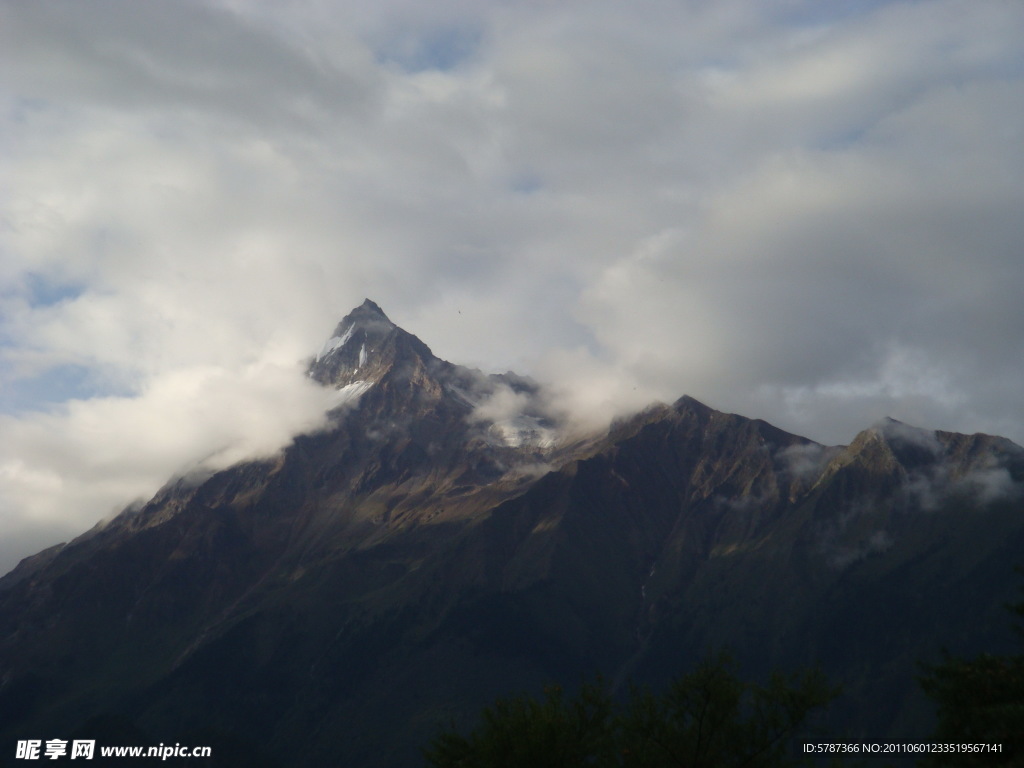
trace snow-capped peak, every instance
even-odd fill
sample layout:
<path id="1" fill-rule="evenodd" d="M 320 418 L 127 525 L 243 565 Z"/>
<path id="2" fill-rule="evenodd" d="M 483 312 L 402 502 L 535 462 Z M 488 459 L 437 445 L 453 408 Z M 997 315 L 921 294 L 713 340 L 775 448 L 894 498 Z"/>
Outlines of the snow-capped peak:
<path id="1" fill-rule="evenodd" d="M 412 362 L 417 359 L 423 364 L 436 360 L 426 345 L 394 324 L 373 301 L 368 299 L 345 316 L 321 348 L 309 369 L 309 376 L 322 384 L 339 388 L 347 386 L 357 380 L 375 383 L 397 364 L 404 370 L 414 370 L 417 366 Z"/>

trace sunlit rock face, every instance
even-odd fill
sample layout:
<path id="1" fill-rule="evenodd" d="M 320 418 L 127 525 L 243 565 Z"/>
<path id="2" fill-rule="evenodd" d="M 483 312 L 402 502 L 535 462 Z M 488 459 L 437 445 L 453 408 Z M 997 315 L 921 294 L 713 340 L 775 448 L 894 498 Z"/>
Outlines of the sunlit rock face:
<path id="1" fill-rule="evenodd" d="M 633 680 L 655 685 L 690 668 L 708 648 L 730 647 L 750 675 L 817 663 L 854 693 L 836 706 L 833 725 L 858 738 L 912 741 L 926 733 L 928 712 L 916 690 L 917 662 L 940 650 L 996 650 L 1012 636 L 1001 605 L 1015 597 L 1013 570 L 1024 547 L 1024 450 L 1002 438 L 934 432 L 887 420 L 868 428 L 848 446 L 823 446 L 757 420 L 717 411 L 689 398 L 653 406 L 589 435 L 572 430 L 535 382 L 512 374 L 490 375 L 442 361 L 368 299 L 344 318 L 308 366 L 308 376 L 338 394 L 327 428 L 299 438 L 277 457 L 169 482 L 153 499 L 64 546 L 44 550 L 0 581 L 0 739 L 97 737 L 113 726 L 153 743 L 212 743 L 245 764 L 419 766 L 419 748 L 441 726 L 466 722 L 495 697 L 600 673 L 623 690 Z"/>

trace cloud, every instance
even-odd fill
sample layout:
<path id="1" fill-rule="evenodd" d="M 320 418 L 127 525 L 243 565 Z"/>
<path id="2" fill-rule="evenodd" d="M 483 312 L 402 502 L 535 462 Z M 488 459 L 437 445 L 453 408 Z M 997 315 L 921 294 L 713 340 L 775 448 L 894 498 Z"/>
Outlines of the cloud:
<path id="1" fill-rule="evenodd" d="M 484 426 L 489 437 L 504 445 L 515 446 L 533 445 L 542 450 L 555 445 L 561 438 L 557 424 L 550 414 L 536 391 L 518 390 L 504 383 L 492 384 L 490 391 L 481 392 L 482 396 L 468 417 L 470 423 Z"/>
<path id="2" fill-rule="evenodd" d="M 872 533 L 865 539 L 856 543 L 836 546 L 826 554 L 830 566 L 838 570 L 842 570 L 872 555 L 883 553 L 891 549 L 895 541 L 887 531 L 879 530 Z"/>
<path id="3" fill-rule="evenodd" d="M 317 398 L 282 372 L 316 351 L 341 316 L 368 296 L 443 357 L 490 371 L 511 368 L 553 385 L 563 406 L 588 424 L 686 392 L 716 407 L 763 418 L 822 442 L 841 443 L 884 415 L 948 430 L 994 432 L 1024 442 L 1021 268 L 1024 107 L 1024 8 L 950 0 L 850 4 L 841 10 L 803 2 L 650 2 L 642 11 L 611 1 L 556 3 L 433 2 L 200 1 L 0 3 L 0 209 L 0 379 L 6 520 L 74 524 L 107 514 L 118 492 L 128 502 L 185 462 L 266 450 L 316 421 Z M 140 457 L 131 424 L 148 429 L 155 448 Z M 159 412 L 210 422 L 195 435 Z M 66 508 L 68 487 L 82 491 L 81 502 Z M 210 416 L 194 400 L 225 403 Z"/>
<path id="4" fill-rule="evenodd" d="M 538 363 L 539 377 L 544 381 L 550 409 L 565 418 L 570 427 L 584 433 L 607 426 L 612 419 L 638 411 L 653 402 L 666 400 L 660 391 L 643 385 L 628 368 L 597 357 L 585 346 L 567 350 L 555 350 Z"/>
<path id="5" fill-rule="evenodd" d="M 1020 498 L 1024 489 L 1021 484 L 1015 481 L 1007 467 L 994 467 L 980 468 L 970 473 L 961 481 L 963 485 L 969 488 L 979 503 L 986 504 L 1000 500 Z"/>
<path id="6" fill-rule="evenodd" d="M 1 503 L 6 512 L 4 524 L 16 526 L 29 522 L 23 512 L 30 511 L 32 520 L 44 522 L 73 521 L 87 527 L 100 515 L 114 513 L 134 498 L 151 496 L 173 473 L 194 468 L 221 469 L 243 459 L 272 455 L 300 431 L 311 431 L 323 425 L 325 411 L 334 405 L 333 393 L 308 381 L 296 365 L 288 366 L 264 360 L 231 374 L 212 366 L 180 369 L 152 380 L 139 394 L 131 397 L 107 397 L 67 403 L 47 413 L 0 417 L 0 429 L 6 437 L 0 452 Z"/>
<path id="7" fill-rule="evenodd" d="M 804 483 L 813 481 L 820 477 L 828 461 L 836 455 L 838 451 L 835 447 L 828 447 L 815 443 L 796 443 L 780 450 L 776 454 L 776 459 L 780 462 L 791 477 Z"/>
<path id="8" fill-rule="evenodd" d="M 924 512 L 933 512 L 950 503 L 967 503 L 978 506 L 1019 499 L 1024 493 L 1024 485 L 1014 479 L 1009 469 L 995 462 L 973 467 L 960 476 L 954 477 L 948 464 L 939 462 L 928 471 L 913 471 L 904 479 L 901 491 L 910 503 Z"/>
<path id="9" fill-rule="evenodd" d="M 474 409 L 470 416 L 470 421 L 499 422 L 512 420 L 520 416 L 530 408 L 532 398 L 528 392 L 517 392 L 511 386 L 499 385 L 482 400 Z"/>
<path id="10" fill-rule="evenodd" d="M 884 435 L 887 441 L 898 449 L 909 447 L 921 449 L 927 454 L 938 456 L 943 453 L 945 449 L 935 431 L 916 427 L 890 419 L 885 419 L 875 424 L 872 428 Z"/>
<path id="11" fill-rule="evenodd" d="M 320 111 L 344 114 L 361 105 L 369 95 L 366 78 L 373 76 L 366 56 L 354 41 L 334 49 L 307 50 L 263 25 L 240 10 L 230 11 L 215 3 L 158 1 L 129 12 L 112 0 L 99 0 L 88 8 L 68 0 L 59 0 L 46 9 L 32 4 L 7 4 L 3 7 L 5 63 L 25 94 L 36 100 L 53 100 L 63 106 L 84 104 L 144 113 L 184 109 L 186 119 L 227 119 L 236 125 L 256 121 L 265 125 L 314 122 Z"/>

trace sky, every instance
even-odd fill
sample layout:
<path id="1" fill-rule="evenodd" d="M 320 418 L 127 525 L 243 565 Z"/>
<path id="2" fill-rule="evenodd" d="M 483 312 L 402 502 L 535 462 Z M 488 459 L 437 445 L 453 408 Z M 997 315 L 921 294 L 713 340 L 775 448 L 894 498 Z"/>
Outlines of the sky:
<path id="1" fill-rule="evenodd" d="M 548 384 L 577 415 L 599 419 L 688 394 L 718 409 L 756 417 L 827 444 L 843 444 L 886 415 L 925 428 L 1001 434 L 1024 444 L 1024 5 L 1017 0 L 917 0 L 828 3 L 812 0 L 434 0 L 147 0 L 0 0 L 0 571 L 152 494 L 174 474 L 271 454 L 322 422 L 331 397 L 303 377 L 303 368 L 344 314 L 368 297 L 445 359 L 491 372 L 514 370 Z"/>

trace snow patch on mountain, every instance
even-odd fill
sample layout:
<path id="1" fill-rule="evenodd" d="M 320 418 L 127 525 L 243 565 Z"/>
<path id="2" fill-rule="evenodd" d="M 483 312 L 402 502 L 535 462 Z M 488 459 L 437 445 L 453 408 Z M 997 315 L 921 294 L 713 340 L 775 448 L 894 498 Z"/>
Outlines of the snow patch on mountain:
<path id="1" fill-rule="evenodd" d="M 373 386 L 373 382 L 364 380 L 356 380 L 336 390 L 332 400 L 332 410 L 348 404 L 355 404 L 359 397 Z"/>
<path id="2" fill-rule="evenodd" d="M 544 450 L 554 447 L 558 441 L 558 435 L 556 430 L 543 426 L 539 418 L 523 415 L 513 418 L 493 423 L 488 430 L 489 434 L 494 436 L 503 444 L 509 447 L 533 447 Z"/>
<path id="3" fill-rule="evenodd" d="M 355 329 L 355 325 L 353 323 L 342 336 L 333 336 L 326 341 L 318 354 L 315 361 L 318 362 L 337 349 L 343 347 L 351 337 Z"/>
<path id="4" fill-rule="evenodd" d="M 490 391 L 474 397 L 472 393 L 460 392 L 461 396 L 475 407 L 469 417 L 470 423 L 487 424 L 486 435 L 501 445 L 517 448 L 532 447 L 543 450 L 550 449 L 558 443 L 559 434 L 552 421 L 540 410 L 535 392 L 523 390 L 518 391 L 503 381 Z"/>

